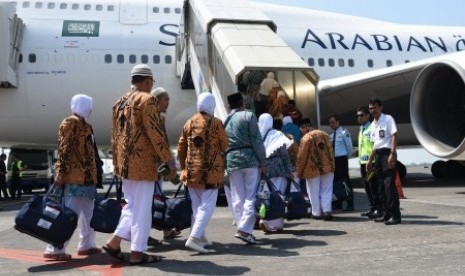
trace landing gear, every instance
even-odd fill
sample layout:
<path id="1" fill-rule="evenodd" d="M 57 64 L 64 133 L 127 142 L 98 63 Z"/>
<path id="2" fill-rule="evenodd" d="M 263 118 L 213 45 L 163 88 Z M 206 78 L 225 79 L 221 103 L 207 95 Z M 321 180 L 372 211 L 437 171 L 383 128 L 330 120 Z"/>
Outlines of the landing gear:
<path id="1" fill-rule="evenodd" d="M 461 178 L 465 177 L 465 163 L 460 161 L 452 160 L 444 161 L 441 160 L 437 161 L 432 164 L 431 171 L 432 175 L 436 178 Z"/>

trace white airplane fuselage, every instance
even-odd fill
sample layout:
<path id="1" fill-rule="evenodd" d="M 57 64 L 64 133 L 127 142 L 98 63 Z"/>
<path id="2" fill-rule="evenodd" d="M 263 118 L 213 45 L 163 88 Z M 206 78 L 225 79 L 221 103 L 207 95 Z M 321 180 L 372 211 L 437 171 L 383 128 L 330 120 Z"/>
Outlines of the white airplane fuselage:
<path id="1" fill-rule="evenodd" d="M 196 110 L 196 96 L 194 90 L 182 90 L 175 69 L 175 41 L 178 31 L 183 1 L 112 1 L 107 0 L 90 2 L 78 1 L 59 1 L 53 8 L 45 2 L 39 9 L 36 1 L 18 1 L 16 11 L 26 25 L 20 50 L 22 58 L 17 71 L 18 79 L 17 88 L 0 88 L 0 146 L 37 144 L 47 146 L 55 146 L 57 129 L 63 118 L 70 115 L 69 101 L 74 94 L 83 93 L 94 97 L 94 108 L 89 121 L 93 126 L 98 145 L 110 145 L 111 107 L 118 98 L 130 89 L 130 69 L 137 63 L 148 63 L 155 73 L 156 86 L 162 86 L 168 90 L 171 99 L 166 121 L 171 143 L 176 143 L 183 124 Z M 465 49 L 465 28 L 403 25 L 338 14 L 305 9 L 255 3 L 257 7 L 277 24 L 280 37 L 317 71 L 321 81 L 406 63 L 412 61 Z M 99 23 L 98 34 L 94 36 L 74 36 L 63 33 L 64 21 L 91 21 Z M 59 6 L 64 3 L 68 4 L 65 10 Z"/>

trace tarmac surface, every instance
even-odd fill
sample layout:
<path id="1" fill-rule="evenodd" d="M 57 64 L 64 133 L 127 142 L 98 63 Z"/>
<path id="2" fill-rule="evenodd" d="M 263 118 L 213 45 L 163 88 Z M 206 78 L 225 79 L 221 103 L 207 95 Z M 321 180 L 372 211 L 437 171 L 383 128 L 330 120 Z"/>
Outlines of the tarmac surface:
<path id="1" fill-rule="evenodd" d="M 429 168 L 410 168 L 404 184 L 404 193 L 408 199 L 401 199 L 402 224 L 393 226 L 376 223 L 360 216 L 360 212 L 367 210 L 367 201 L 356 170 L 351 172 L 355 186 L 355 212 L 334 212 L 335 221 L 326 221 L 307 219 L 286 222 L 284 233 L 266 235 L 259 231 L 254 231 L 258 244 L 252 247 L 233 237 L 236 230 L 232 224 L 232 217 L 227 207 L 217 207 L 207 230 L 207 237 L 214 242 L 213 247 L 215 253 L 201 255 L 183 248 L 189 230 L 184 230 L 181 236 L 173 240 L 164 241 L 162 245 L 149 248 L 148 253 L 165 257 L 162 262 L 143 266 L 133 266 L 116 261 L 104 253 L 87 257 L 76 256 L 77 235 L 75 231 L 67 252 L 73 255 L 73 259 L 65 262 L 47 261 L 42 258 L 45 243 L 17 231 L 13 228 L 15 215 L 22 202 L 2 201 L 0 207 L 4 209 L 0 213 L 0 275 L 135 275 L 151 274 L 176 275 L 465 275 L 465 179 L 435 180 L 429 173 Z M 100 246 L 109 238 L 109 234 L 97 233 L 97 239 Z M 129 247 L 128 243 L 123 242 L 123 251 L 128 258 Z M 161 232 L 152 229 L 152 237 L 161 238 Z"/>

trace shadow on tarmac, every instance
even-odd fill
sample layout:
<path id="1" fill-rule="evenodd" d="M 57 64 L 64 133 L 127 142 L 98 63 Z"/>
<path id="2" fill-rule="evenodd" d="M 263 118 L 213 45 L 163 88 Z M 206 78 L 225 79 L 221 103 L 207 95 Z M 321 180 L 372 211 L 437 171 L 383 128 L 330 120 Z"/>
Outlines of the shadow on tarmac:
<path id="1" fill-rule="evenodd" d="M 158 264 L 156 268 L 162 271 L 174 273 L 184 274 L 209 275 L 241 275 L 252 270 L 248 267 L 242 266 L 222 266 L 209 261 L 192 261 L 170 260 L 165 260 Z M 206 254 L 201 256 L 207 256 Z"/>

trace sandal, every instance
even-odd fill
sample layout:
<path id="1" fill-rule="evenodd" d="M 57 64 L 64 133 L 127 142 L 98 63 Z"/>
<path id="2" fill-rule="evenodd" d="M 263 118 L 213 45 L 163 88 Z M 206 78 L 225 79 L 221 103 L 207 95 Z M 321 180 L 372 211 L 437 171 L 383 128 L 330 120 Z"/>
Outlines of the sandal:
<path id="1" fill-rule="evenodd" d="M 162 257 L 161 256 L 153 255 L 149 255 L 144 253 L 142 256 L 142 259 L 139 261 L 132 262 L 130 261 L 129 263 L 131 266 L 148 264 L 153 263 L 159 262 L 162 261 Z"/>
<path id="2" fill-rule="evenodd" d="M 124 257 L 121 251 L 121 248 L 115 249 L 114 249 L 107 245 L 105 245 L 101 247 L 105 252 L 115 259 L 123 261 L 124 259 Z"/>
<path id="3" fill-rule="evenodd" d="M 44 253 L 43 256 L 43 258 L 58 261 L 64 261 L 69 260 L 73 257 L 69 254 L 62 253 L 60 254 L 56 254 Z"/>
<path id="4" fill-rule="evenodd" d="M 163 239 L 167 240 L 177 238 L 175 237 L 179 236 L 181 233 L 182 232 L 175 229 L 171 229 L 168 233 L 169 234 L 164 235 Z"/>
<path id="5" fill-rule="evenodd" d="M 85 255 L 89 255 L 98 254 L 102 252 L 102 249 L 100 248 L 90 248 L 92 249 L 82 250 L 78 251 L 78 255 L 82 256 Z"/>

